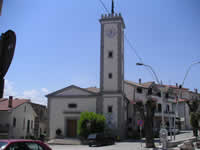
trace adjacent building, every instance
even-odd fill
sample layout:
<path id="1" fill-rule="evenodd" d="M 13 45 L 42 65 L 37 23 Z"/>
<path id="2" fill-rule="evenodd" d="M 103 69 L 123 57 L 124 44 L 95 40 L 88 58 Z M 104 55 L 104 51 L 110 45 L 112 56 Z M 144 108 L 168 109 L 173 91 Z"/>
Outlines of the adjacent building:
<path id="1" fill-rule="evenodd" d="M 0 104 L 0 132 L 1 136 L 11 138 L 24 138 L 28 136 L 34 135 L 34 120 L 37 115 L 30 104 L 30 100 L 26 99 L 13 99 L 11 95 L 9 98 L 10 99 L 1 99 Z"/>
<path id="2" fill-rule="evenodd" d="M 40 133 L 41 134 L 45 134 L 43 133 L 46 132 L 47 128 L 47 108 L 44 106 L 38 104 L 30 103 L 32 102 L 28 99 L 21 99 L 15 98 L 15 99 L 11 96 L 8 98 L 0 99 L 0 138 L 27 138 L 34 137 L 38 138 Z"/>

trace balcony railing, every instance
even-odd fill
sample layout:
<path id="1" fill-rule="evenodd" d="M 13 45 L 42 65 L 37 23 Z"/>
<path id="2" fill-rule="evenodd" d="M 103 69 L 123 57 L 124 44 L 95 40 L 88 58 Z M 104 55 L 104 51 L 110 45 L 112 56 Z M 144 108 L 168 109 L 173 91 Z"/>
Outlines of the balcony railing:
<path id="1" fill-rule="evenodd" d="M 175 114 L 175 112 L 171 111 L 170 112 L 166 111 L 164 111 L 164 116 L 174 116 Z M 161 111 L 156 111 L 155 114 L 155 116 L 162 116 L 162 111 L 160 112 Z"/>

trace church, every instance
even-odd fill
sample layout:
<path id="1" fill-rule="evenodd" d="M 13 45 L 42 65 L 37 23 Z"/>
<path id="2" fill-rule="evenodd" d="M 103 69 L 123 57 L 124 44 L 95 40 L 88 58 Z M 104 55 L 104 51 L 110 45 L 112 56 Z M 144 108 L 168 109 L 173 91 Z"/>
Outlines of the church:
<path id="1" fill-rule="evenodd" d="M 135 98 L 136 87 L 140 87 L 146 92 L 140 93 L 139 98 L 144 97 L 150 87 L 154 87 L 154 82 L 142 84 L 141 79 L 139 84 L 132 82 L 124 80 L 124 34 L 125 24 L 123 18 L 120 13 L 116 14 L 113 9 L 111 14 L 102 15 L 99 21 L 101 25 L 100 58 L 100 88 L 93 87 L 83 88 L 73 85 L 64 88 L 54 92 L 45 96 L 48 98 L 48 113 L 49 119 L 48 128 L 49 138 L 51 139 L 56 137 L 56 130 L 60 128 L 64 137 L 77 137 L 77 130 L 78 122 L 81 113 L 86 111 L 91 112 L 102 114 L 106 117 L 106 122 L 108 126 L 112 129 L 115 134 L 121 138 L 127 137 L 128 130 L 132 130 L 130 126 L 135 126 L 136 122 L 132 120 L 137 120 L 133 110 L 133 100 L 137 98 Z"/>
<path id="2" fill-rule="evenodd" d="M 106 117 L 108 125 L 115 129 L 120 136 L 125 136 L 126 120 L 126 102 L 124 98 L 124 34 L 125 24 L 123 18 L 120 14 L 113 14 L 103 15 L 100 20 L 101 28 L 101 38 L 100 79 L 100 88 L 91 87 L 87 88 L 83 88 L 73 85 L 70 86 L 49 94 L 47 96 L 48 100 L 49 118 L 49 137 L 53 139 L 56 135 L 56 131 L 59 127 L 61 129 L 64 136 L 69 137 L 77 137 L 77 125 L 80 113 L 85 111 L 94 112 L 102 114 Z"/>

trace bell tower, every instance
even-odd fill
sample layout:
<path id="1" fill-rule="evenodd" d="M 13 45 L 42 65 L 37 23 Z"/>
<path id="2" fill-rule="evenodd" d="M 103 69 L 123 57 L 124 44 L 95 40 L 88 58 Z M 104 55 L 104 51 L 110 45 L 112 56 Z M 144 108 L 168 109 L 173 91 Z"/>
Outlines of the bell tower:
<path id="1" fill-rule="evenodd" d="M 106 93 L 110 92 L 115 93 L 122 93 L 123 91 L 124 71 L 124 31 L 125 25 L 122 17 L 121 14 L 114 14 L 113 6 L 112 9 L 112 13 L 103 15 L 102 16 L 100 20 L 101 26 L 101 48 L 100 69 L 100 88 L 101 92 L 106 92 Z"/>
<path id="2" fill-rule="evenodd" d="M 101 112 L 106 118 L 106 122 L 109 128 L 115 131 L 113 132 L 121 137 L 125 137 L 127 114 L 124 98 L 124 32 L 125 26 L 124 21 L 120 13 L 114 13 L 114 1 L 112 1 L 112 8 L 111 13 L 107 14 L 101 16 L 100 22 L 101 26 L 101 47 L 100 70 L 100 82 L 101 108 Z"/>

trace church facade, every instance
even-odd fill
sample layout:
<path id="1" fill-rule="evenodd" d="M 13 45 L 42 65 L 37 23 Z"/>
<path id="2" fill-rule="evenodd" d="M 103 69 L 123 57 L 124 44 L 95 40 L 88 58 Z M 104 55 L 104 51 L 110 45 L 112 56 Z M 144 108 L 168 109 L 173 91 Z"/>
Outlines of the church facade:
<path id="1" fill-rule="evenodd" d="M 49 137 L 53 139 L 56 135 L 56 130 L 61 129 L 64 136 L 67 137 L 77 137 L 77 124 L 80 117 L 80 113 L 85 111 L 94 112 L 102 114 L 106 117 L 107 123 L 108 126 L 117 132 L 120 137 L 124 137 L 126 133 L 126 126 L 127 114 L 126 107 L 127 103 L 124 97 L 124 32 L 125 26 L 124 21 L 121 14 L 113 14 L 103 15 L 100 20 L 101 28 L 101 41 L 100 76 L 100 88 L 91 87 L 89 88 L 81 88 L 77 86 L 73 85 L 70 86 L 49 94 L 47 96 L 48 100 L 49 120 Z"/>

